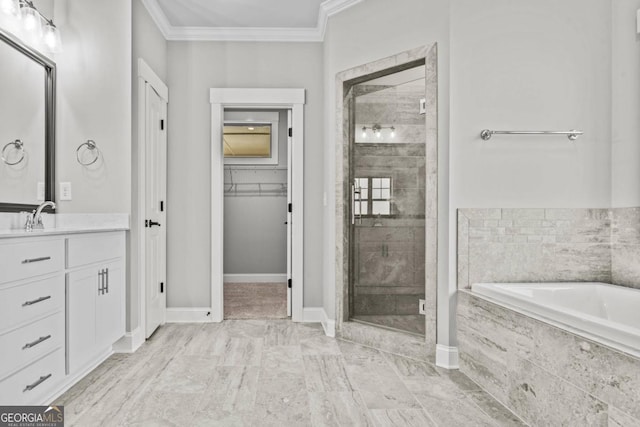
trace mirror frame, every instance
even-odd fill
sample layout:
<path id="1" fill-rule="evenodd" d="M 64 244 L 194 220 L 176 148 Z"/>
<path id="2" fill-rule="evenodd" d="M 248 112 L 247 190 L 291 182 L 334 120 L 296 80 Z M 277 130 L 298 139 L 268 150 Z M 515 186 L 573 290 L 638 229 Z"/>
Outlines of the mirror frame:
<path id="1" fill-rule="evenodd" d="M 45 200 L 55 202 L 55 116 L 56 94 L 56 66 L 55 62 L 33 48 L 27 45 L 9 33 L 0 28 L 0 42 L 4 42 L 43 67 L 45 72 L 44 86 L 45 92 L 45 137 L 44 141 L 45 147 L 44 182 L 45 182 Z M 30 211 L 37 208 L 39 204 L 25 204 L 6 202 L 0 202 L 0 212 L 13 212 Z M 55 209 L 48 208 L 47 211 L 54 213 Z"/>

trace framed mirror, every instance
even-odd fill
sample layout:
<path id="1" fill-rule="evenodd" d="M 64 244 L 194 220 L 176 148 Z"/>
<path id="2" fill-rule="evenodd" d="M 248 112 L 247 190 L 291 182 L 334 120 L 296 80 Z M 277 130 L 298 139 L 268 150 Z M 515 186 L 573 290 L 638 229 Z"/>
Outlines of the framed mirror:
<path id="1" fill-rule="evenodd" d="M 16 212 L 33 210 L 44 200 L 55 200 L 55 103 L 56 69 L 54 62 L 8 33 L 0 29 L 0 102 L 0 212 Z"/>

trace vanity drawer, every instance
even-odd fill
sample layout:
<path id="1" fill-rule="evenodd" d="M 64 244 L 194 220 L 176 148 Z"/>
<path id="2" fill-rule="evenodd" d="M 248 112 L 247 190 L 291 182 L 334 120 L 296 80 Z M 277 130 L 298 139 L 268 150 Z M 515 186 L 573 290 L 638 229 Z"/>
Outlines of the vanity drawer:
<path id="1" fill-rule="evenodd" d="M 0 366 L 0 378 L 1 378 L 23 365 L 39 358 L 55 349 L 64 345 L 65 319 L 65 313 L 61 311 L 53 315 L 12 331 L 0 336 L 0 347 L 2 351 L 3 362 Z"/>
<path id="2" fill-rule="evenodd" d="M 0 290 L 0 332 L 29 321 L 45 314 L 64 309 L 65 299 L 65 279 L 63 273 L 52 277 L 37 280 L 16 286 L 8 287 Z"/>
<path id="3" fill-rule="evenodd" d="M 29 241 L 7 244 L 0 244 L 0 264 L 3 267 L 0 273 L 0 283 L 4 283 L 60 271 L 64 269 L 64 239 L 52 239 L 50 240 L 43 240 Z"/>
<path id="4" fill-rule="evenodd" d="M 124 257 L 125 251 L 125 239 L 123 231 L 115 233 L 93 234 L 81 236 L 72 236 L 67 239 L 67 268 L 71 268 L 117 258 Z"/>
<path id="5" fill-rule="evenodd" d="M 0 382 L 0 405 L 32 405 L 36 404 L 40 405 L 49 403 L 42 400 L 49 398 L 49 394 L 53 392 L 56 386 L 59 386 L 65 375 L 65 361 L 63 348 L 59 348 L 50 354 L 5 379 Z"/>

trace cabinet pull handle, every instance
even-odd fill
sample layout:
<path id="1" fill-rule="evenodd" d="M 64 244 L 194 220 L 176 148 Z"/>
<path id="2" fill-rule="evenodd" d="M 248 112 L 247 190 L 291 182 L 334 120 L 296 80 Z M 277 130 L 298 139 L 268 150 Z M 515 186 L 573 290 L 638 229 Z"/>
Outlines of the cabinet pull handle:
<path id="1" fill-rule="evenodd" d="M 106 293 L 109 293 L 109 270 L 110 269 L 106 268 Z"/>
<path id="2" fill-rule="evenodd" d="M 26 386 L 26 388 L 22 391 L 25 392 L 30 391 L 34 389 L 42 383 L 48 379 L 53 375 L 51 374 L 49 374 L 45 376 L 42 376 L 35 382 L 31 384 Z"/>
<path id="3" fill-rule="evenodd" d="M 47 257 L 43 257 L 28 259 L 26 259 L 21 262 L 23 264 L 27 264 L 44 261 L 49 260 L 52 258 L 49 256 L 45 256 Z"/>
<path id="4" fill-rule="evenodd" d="M 98 295 L 99 295 L 103 294 L 104 288 L 103 283 L 104 285 L 104 276 L 105 272 L 103 268 L 102 270 L 99 271 L 98 276 L 99 277 L 98 284 Z"/>
<path id="5" fill-rule="evenodd" d="M 22 305 L 23 307 L 32 305 L 47 300 L 51 298 L 50 294 L 49 296 L 46 296 L 38 298 L 34 300 L 24 302 Z"/>
<path id="6" fill-rule="evenodd" d="M 23 350 L 31 348 L 51 338 L 51 335 L 46 335 L 48 336 L 41 337 L 38 339 L 30 343 L 25 344 L 23 348 L 21 349 Z"/>

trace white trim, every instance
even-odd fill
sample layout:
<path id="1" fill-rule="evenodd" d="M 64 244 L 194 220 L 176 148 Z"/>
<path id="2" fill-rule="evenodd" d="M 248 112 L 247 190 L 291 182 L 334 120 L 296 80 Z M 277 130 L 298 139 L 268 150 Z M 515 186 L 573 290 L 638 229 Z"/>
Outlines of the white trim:
<path id="1" fill-rule="evenodd" d="M 440 344 L 436 344 L 436 366 L 451 370 L 452 369 L 459 369 L 459 355 L 458 348 L 444 345 Z"/>
<path id="2" fill-rule="evenodd" d="M 264 27 L 205 27 L 183 26 L 173 26 L 156 0 L 141 0 L 166 40 L 177 41 L 244 41 L 267 42 L 323 42 L 329 17 L 339 13 L 365 0 L 326 0 L 320 4 L 317 23 L 315 27 L 303 27 L 299 28 L 291 27 L 282 28 Z"/>
<path id="3" fill-rule="evenodd" d="M 335 321 L 329 319 L 323 307 L 305 307 L 303 310 L 303 322 L 308 323 L 321 323 L 324 330 L 326 336 L 335 337 Z"/>
<path id="4" fill-rule="evenodd" d="M 178 307 L 176 308 L 167 308 L 166 313 L 166 323 L 207 323 L 212 322 L 211 309 L 204 307 Z"/>
<path id="5" fill-rule="evenodd" d="M 292 110 L 293 145 L 291 152 L 293 159 L 292 181 L 289 185 L 292 196 L 292 251 L 293 255 L 292 266 L 292 319 L 295 323 L 303 319 L 304 259 L 304 115 L 305 89 L 293 88 L 210 88 L 211 114 L 211 266 L 211 320 L 220 323 L 223 319 L 223 254 L 224 228 L 223 223 L 224 191 L 224 169 L 222 149 L 222 132 L 224 109 L 230 107 L 267 108 L 286 108 Z"/>
<path id="6" fill-rule="evenodd" d="M 146 258 L 145 237 L 145 230 L 142 225 L 146 211 L 146 199 L 145 195 L 146 181 L 146 92 L 145 83 L 149 83 L 163 100 L 168 103 L 169 92 L 167 86 L 161 79 L 142 58 L 138 58 L 137 64 L 138 86 L 138 121 L 136 177 L 137 198 L 132 205 L 130 238 L 136 241 L 136 251 L 130 254 L 131 278 L 131 283 L 138 283 L 139 309 L 139 328 L 142 332 L 143 340 L 146 335 L 146 279 L 145 262 Z"/>
<path id="7" fill-rule="evenodd" d="M 145 334 L 143 329 L 140 326 L 131 332 L 126 332 L 124 336 L 119 340 L 113 344 L 113 349 L 114 353 L 132 353 L 136 351 L 145 341 Z"/>
<path id="8" fill-rule="evenodd" d="M 224 283 L 286 283 L 287 279 L 287 273 L 283 273 L 281 274 L 224 274 L 223 277 Z"/>

